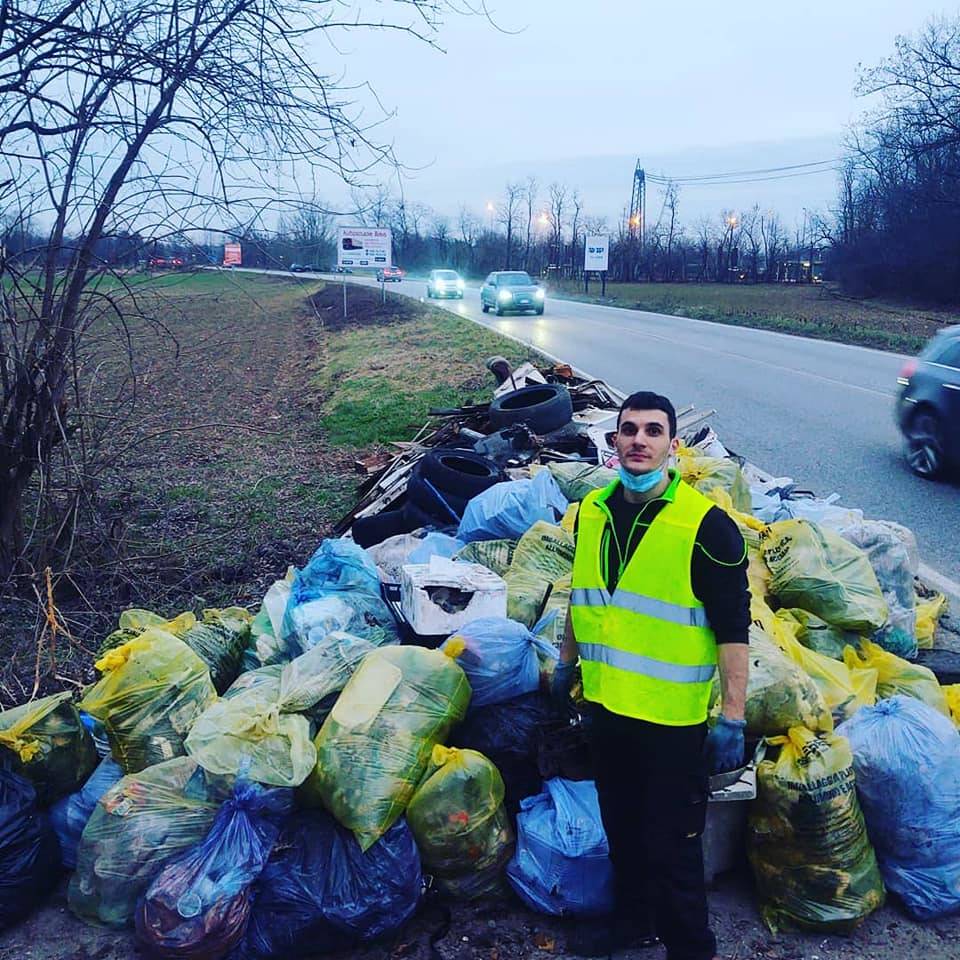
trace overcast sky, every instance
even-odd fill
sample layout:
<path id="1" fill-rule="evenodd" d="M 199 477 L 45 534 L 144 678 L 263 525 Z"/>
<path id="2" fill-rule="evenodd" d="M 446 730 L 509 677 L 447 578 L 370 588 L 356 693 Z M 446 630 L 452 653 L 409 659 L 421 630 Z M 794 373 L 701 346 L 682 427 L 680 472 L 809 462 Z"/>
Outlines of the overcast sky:
<path id="1" fill-rule="evenodd" d="M 438 39 L 447 52 L 439 53 L 393 33 L 357 34 L 340 46 L 350 79 L 369 81 L 386 107 L 397 113 L 385 128 L 401 159 L 410 166 L 427 166 L 405 188 L 406 195 L 452 215 L 463 202 L 479 210 L 503 190 L 504 181 L 534 173 L 544 185 L 559 177 L 580 188 L 591 211 L 615 219 L 628 200 L 633 164 L 638 156 L 647 169 L 670 175 L 708 174 L 829 159 L 838 154 L 844 129 L 867 105 L 854 94 L 858 64 L 872 65 L 891 52 L 896 34 L 917 32 L 932 15 L 957 13 L 957 5 L 911 0 L 815 0 L 792 4 L 753 0 L 717 4 L 703 0 L 487 0 L 500 32 L 481 18 L 449 17 Z M 681 204 L 685 219 L 726 206 L 744 205 L 754 192 L 760 204 L 782 207 L 789 222 L 803 206 L 821 208 L 833 199 L 832 173 L 784 181 L 726 188 L 684 188 Z"/>

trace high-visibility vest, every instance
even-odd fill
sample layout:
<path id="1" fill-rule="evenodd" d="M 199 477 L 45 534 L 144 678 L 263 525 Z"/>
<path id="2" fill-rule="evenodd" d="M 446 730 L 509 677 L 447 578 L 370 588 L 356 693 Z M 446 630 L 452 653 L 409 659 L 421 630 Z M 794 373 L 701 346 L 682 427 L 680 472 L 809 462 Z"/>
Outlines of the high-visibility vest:
<path id="1" fill-rule="evenodd" d="M 621 574 L 611 596 L 603 574 L 608 547 L 603 531 L 616 538 L 612 517 L 605 502 L 620 481 L 586 495 L 580 507 L 573 573 L 570 614 L 580 654 L 584 696 L 615 713 L 664 725 L 693 725 L 706 721 L 711 687 L 717 664 L 717 644 L 703 605 L 694 594 L 691 579 L 691 559 L 701 522 L 714 503 L 683 482 L 677 472 L 671 470 L 671 484 L 661 498 L 667 501 L 656 515 Z M 628 545 L 619 545 L 621 558 Z"/>

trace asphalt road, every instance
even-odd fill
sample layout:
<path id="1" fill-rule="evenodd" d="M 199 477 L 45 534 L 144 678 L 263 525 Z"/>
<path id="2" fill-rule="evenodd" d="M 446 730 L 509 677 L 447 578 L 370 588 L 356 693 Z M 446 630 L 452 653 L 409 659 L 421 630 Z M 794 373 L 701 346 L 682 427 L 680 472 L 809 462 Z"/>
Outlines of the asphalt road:
<path id="1" fill-rule="evenodd" d="M 456 313 L 521 340 L 623 390 L 652 389 L 669 396 L 677 406 L 689 403 L 718 411 L 711 422 L 724 444 L 773 474 L 790 477 L 822 497 L 838 492 L 844 505 L 860 507 L 868 517 L 898 521 L 915 531 L 925 565 L 952 582 L 937 586 L 958 595 L 960 576 L 960 489 L 955 484 L 926 482 L 911 474 L 904 461 L 893 412 L 897 376 L 905 356 L 864 348 L 647 312 L 548 298 L 544 316 L 525 315 L 498 317 L 480 311 L 478 289 L 467 289 L 463 300 L 431 301 Z M 425 298 L 425 282 L 411 280 L 387 285 L 388 293 Z M 349 282 L 374 282 L 352 277 Z"/>

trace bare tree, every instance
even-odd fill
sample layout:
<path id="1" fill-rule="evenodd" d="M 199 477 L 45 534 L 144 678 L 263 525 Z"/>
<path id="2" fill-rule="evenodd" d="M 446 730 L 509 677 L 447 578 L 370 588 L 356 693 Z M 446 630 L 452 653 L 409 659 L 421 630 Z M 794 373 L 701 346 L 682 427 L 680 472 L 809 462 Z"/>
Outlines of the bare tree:
<path id="1" fill-rule="evenodd" d="M 779 279 L 779 263 L 785 243 L 785 234 L 778 214 L 773 211 L 769 211 L 760 218 L 760 230 L 764 252 L 764 278 L 766 282 L 774 282 Z"/>
<path id="2" fill-rule="evenodd" d="M 482 231 L 482 225 L 476 216 L 466 205 L 462 205 L 458 215 L 458 226 L 462 242 L 472 248 L 475 244 Z"/>
<path id="3" fill-rule="evenodd" d="M 0 579 L 25 557 L 25 492 L 38 474 L 48 495 L 53 453 L 58 450 L 79 491 L 58 529 L 70 528 L 90 475 L 89 445 L 100 421 L 84 406 L 79 347 L 97 324 L 115 323 L 122 335 L 132 302 L 94 282 L 113 267 L 100 256 L 104 237 L 139 234 L 155 238 L 178 236 L 215 227 L 238 237 L 257 229 L 268 207 L 276 204 L 281 171 L 295 169 L 298 182 L 331 174 L 361 186 L 375 164 L 393 157 L 349 98 L 349 88 L 319 71 L 311 57 L 317 38 L 367 28 L 390 29 L 431 43 L 446 4 L 437 0 L 390 0 L 371 21 L 336 4 L 306 0 L 1 0 L 0 19 L 0 211 L 49 225 L 34 274 L 5 265 L 0 333 Z"/>
<path id="4" fill-rule="evenodd" d="M 524 189 L 524 199 L 526 203 L 526 220 L 525 243 L 523 260 L 524 270 L 529 270 L 532 239 L 534 230 L 535 210 L 538 192 L 538 184 L 536 178 L 531 175 L 527 179 Z"/>
<path id="5" fill-rule="evenodd" d="M 740 219 L 740 230 L 742 241 L 746 248 L 750 278 L 752 282 L 758 282 L 760 251 L 763 243 L 762 232 L 762 216 L 758 204 L 743 214 Z"/>
<path id="6" fill-rule="evenodd" d="M 563 217 L 567 199 L 567 187 L 554 181 L 549 188 L 549 202 L 548 215 L 551 234 L 551 246 L 555 256 L 558 269 L 562 268 L 563 252 Z"/>
<path id="7" fill-rule="evenodd" d="M 674 243 L 676 238 L 679 203 L 679 187 L 672 179 L 666 186 L 664 200 L 664 210 L 666 215 L 667 227 L 666 259 L 665 278 L 668 283 L 673 279 L 673 264 L 672 260 Z"/>
<path id="8" fill-rule="evenodd" d="M 583 209 L 583 203 L 578 189 L 574 189 L 571 198 L 571 205 L 573 208 L 573 215 L 571 223 L 572 250 L 571 255 L 571 270 L 573 275 L 576 276 L 579 270 L 578 263 L 578 242 L 580 222 Z"/>
<path id="9" fill-rule="evenodd" d="M 507 270 L 511 269 L 512 261 L 512 254 L 514 243 L 514 235 L 520 211 L 524 190 L 524 186 L 519 183 L 507 183 L 504 196 L 497 209 L 497 221 L 504 226 L 506 237 L 506 245 L 505 264 Z"/>

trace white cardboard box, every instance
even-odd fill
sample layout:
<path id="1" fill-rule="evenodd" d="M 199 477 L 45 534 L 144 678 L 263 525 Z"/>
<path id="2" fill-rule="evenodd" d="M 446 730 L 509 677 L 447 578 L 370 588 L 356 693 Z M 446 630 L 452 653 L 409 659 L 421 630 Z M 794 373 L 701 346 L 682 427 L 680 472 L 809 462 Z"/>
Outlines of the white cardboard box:
<path id="1" fill-rule="evenodd" d="M 401 610 L 415 633 L 425 635 L 452 634 L 467 622 L 483 617 L 505 617 L 507 606 L 507 585 L 503 579 L 482 565 L 455 561 L 433 556 L 428 564 L 407 564 L 402 567 L 401 586 Z"/>

